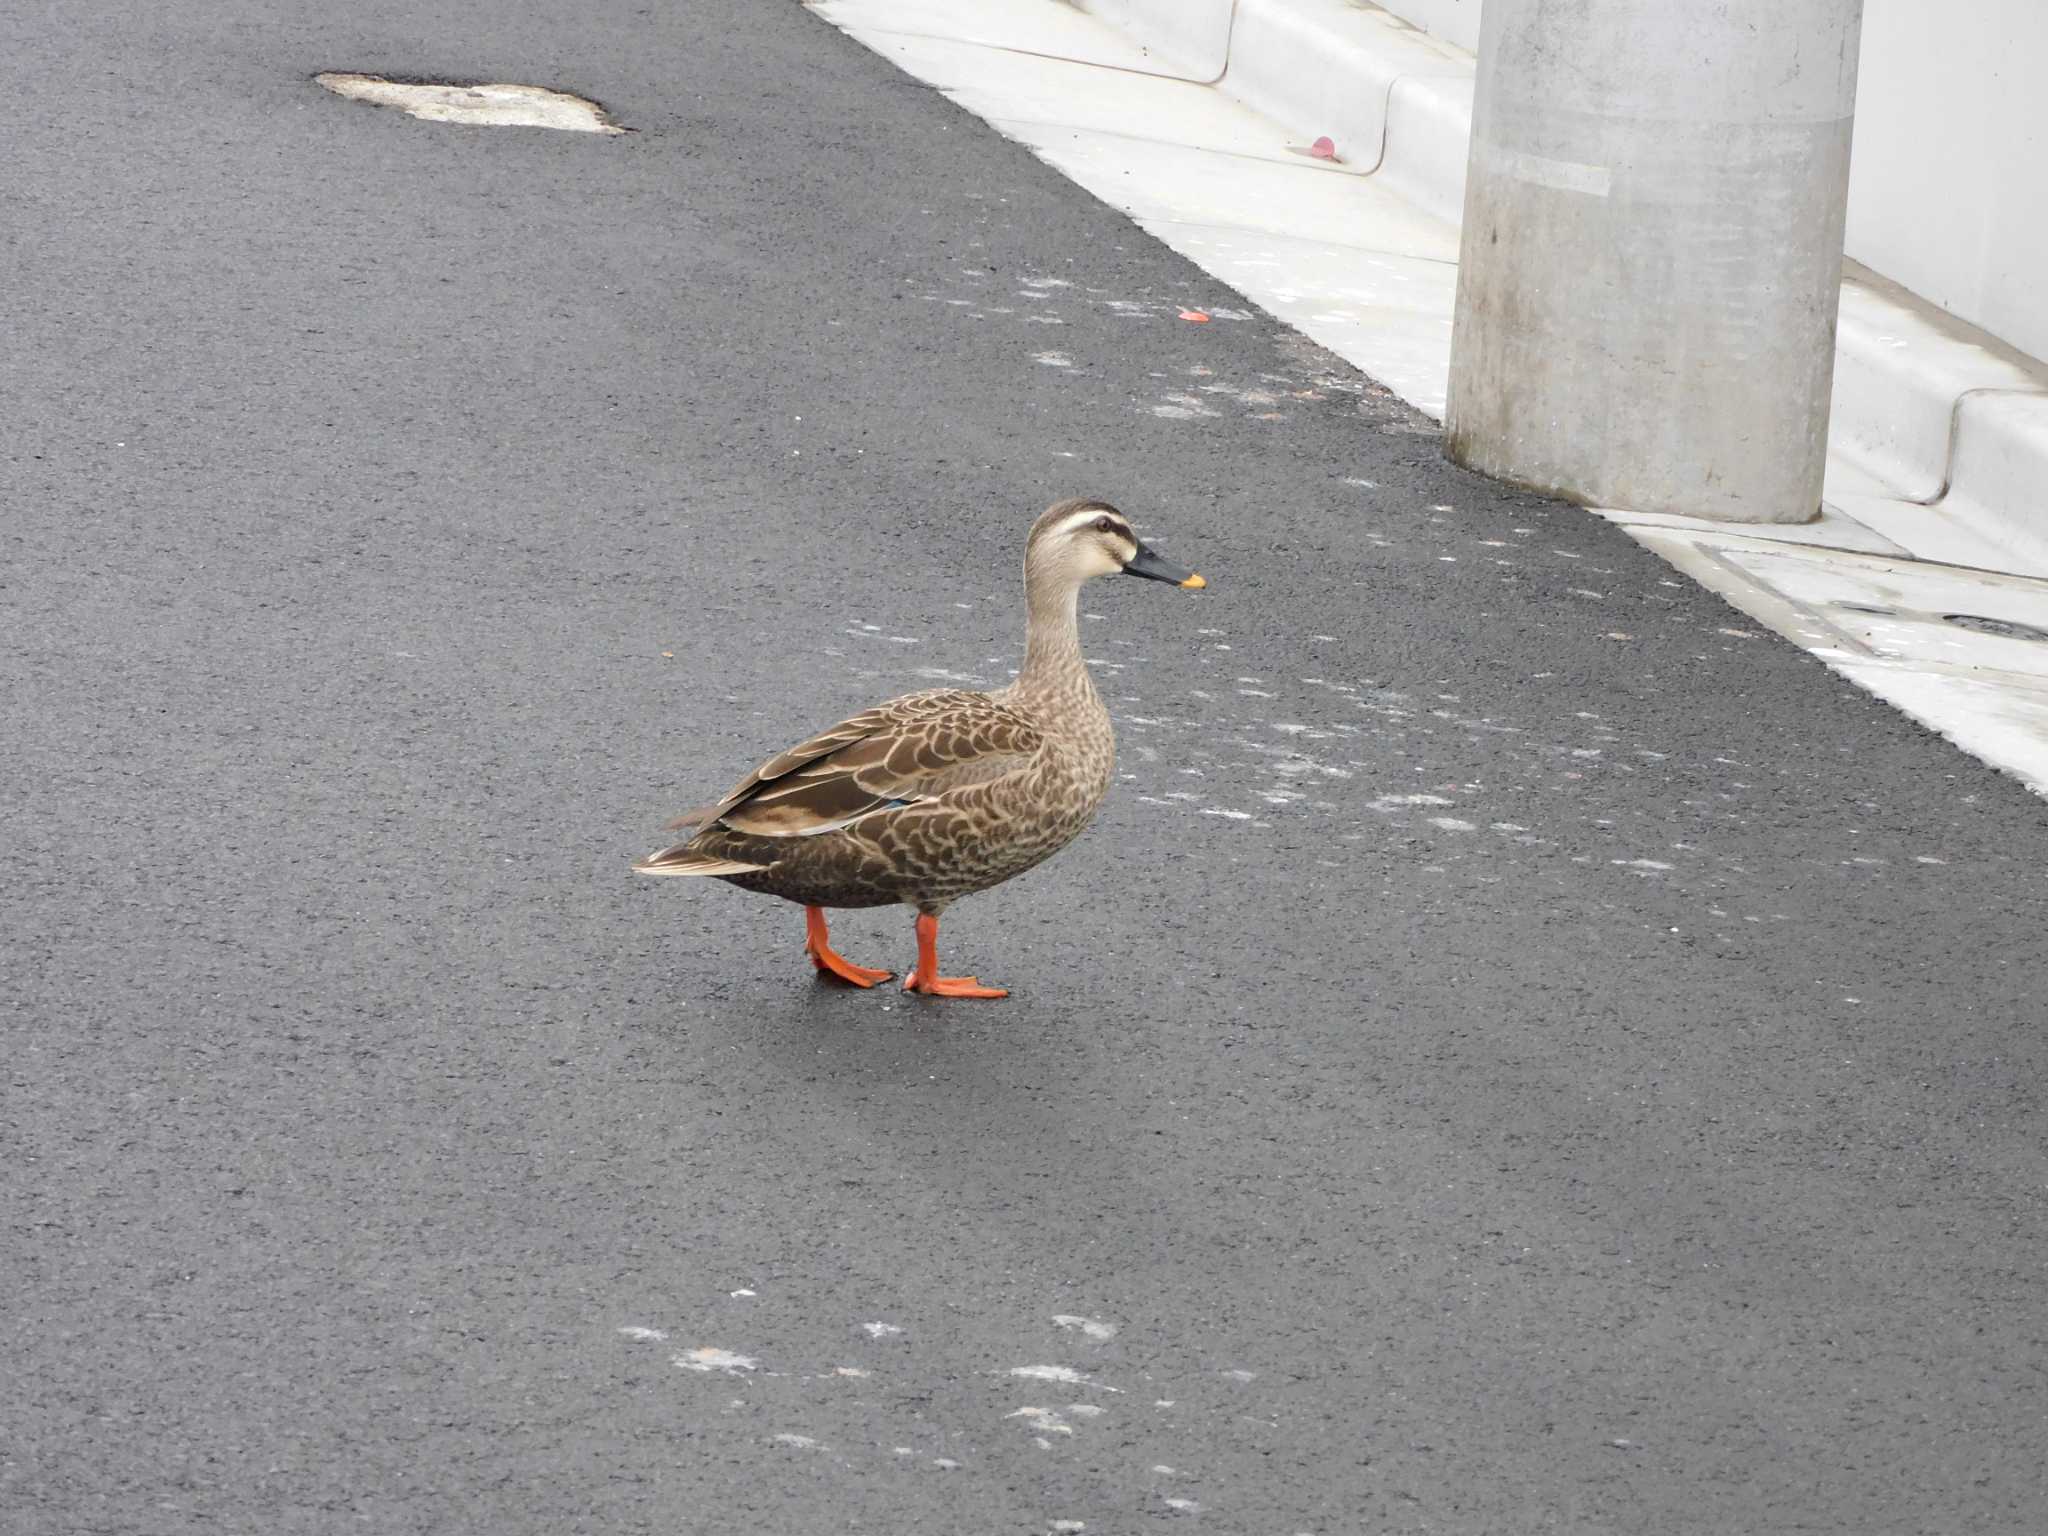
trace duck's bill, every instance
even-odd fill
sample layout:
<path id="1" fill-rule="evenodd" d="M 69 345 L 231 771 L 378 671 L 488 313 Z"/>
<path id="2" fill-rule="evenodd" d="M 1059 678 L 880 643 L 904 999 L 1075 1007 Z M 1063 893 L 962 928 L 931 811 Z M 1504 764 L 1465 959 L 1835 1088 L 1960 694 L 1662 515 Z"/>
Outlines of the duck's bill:
<path id="1" fill-rule="evenodd" d="M 1207 584 L 1204 578 L 1198 574 L 1176 566 L 1162 559 L 1150 549 L 1141 545 L 1135 555 L 1124 565 L 1124 573 L 1148 579 L 1167 582 L 1191 590 L 1202 590 Z"/>

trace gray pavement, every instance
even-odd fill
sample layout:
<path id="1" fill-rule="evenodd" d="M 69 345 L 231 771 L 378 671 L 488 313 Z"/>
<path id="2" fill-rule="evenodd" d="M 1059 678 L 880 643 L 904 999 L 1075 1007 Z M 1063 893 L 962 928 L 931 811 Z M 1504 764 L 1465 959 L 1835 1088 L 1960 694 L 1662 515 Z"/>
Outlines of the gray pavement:
<path id="1" fill-rule="evenodd" d="M 2043 977 L 2048 848 L 2042 804 L 1675 578 L 1616 528 L 1445 467 L 1425 427 L 1378 389 L 1265 318 L 1179 321 L 1232 297 L 1030 157 L 791 4 L 81 4 L 0 17 L 5 352 L 0 352 L 0 996 L 7 1013 L 0 1530 L 29 1533 L 1053 1531 L 1367 1532 L 2035 1532 L 2048 1522 Z M 1047 867 L 948 915 L 947 959 L 1016 991 L 1001 1004 L 938 1004 L 814 983 L 794 907 L 627 874 L 660 825 L 792 738 L 890 692 L 1015 665 L 1019 540 L 1046 500 L 1080 491 L 1111 497 L 1210 591 L 1112 582 L 1084 603 L 1127 775 L 1090 835 Z M 307 77 L 323 68 L 543 83 L 590 93 L 638 131 L 626 139 L 433 126 L 326 96 Z M 906 963 L 908 914 L 848 913 L 834 931 L 857 961 Z"/>

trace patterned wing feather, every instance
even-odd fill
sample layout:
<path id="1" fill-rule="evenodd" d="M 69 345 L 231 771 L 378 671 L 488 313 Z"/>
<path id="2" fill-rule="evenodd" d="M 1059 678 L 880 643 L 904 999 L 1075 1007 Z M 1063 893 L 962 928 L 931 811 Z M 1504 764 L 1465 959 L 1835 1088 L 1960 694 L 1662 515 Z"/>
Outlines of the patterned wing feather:
<path id="1" fill-rule="evenodd" d="M 770 760 L 725 796 L 708 817 L 741 832 L 773 837 L 803 836 L 834 829 L 860 816 L 910 803 L 971 783 L 983 782 L 1023 766 L 1038 750 L 1042 740 L 1037 726 L 982 693 L 945 690 L 906 696 L 857 715 Z"/>

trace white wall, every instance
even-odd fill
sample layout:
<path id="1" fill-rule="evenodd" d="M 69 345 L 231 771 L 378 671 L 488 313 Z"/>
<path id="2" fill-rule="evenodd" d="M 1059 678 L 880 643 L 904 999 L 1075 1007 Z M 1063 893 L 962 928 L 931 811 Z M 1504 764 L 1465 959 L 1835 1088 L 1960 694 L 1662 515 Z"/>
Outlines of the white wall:
<path id="1" fill-rule="evenodd" d="M 2048 58 L 2048 0 L 1973 0 L 1941 6 L 1926 0 L 1865 0 L 1846 245 L 1848 255 L 2037 358 L 2048 358 Z M 1382 0 L 1385 8 L 1438 37 L 1476 48 L 1482 0 Z"/>
<path id="2" fill-rule="evenodd" d="M 1846 244 L 1850 256 L 2037 357 L 2048 358 L 2048 120 L 2048 7 L 2039 0 L 1972 0 L 1966 5 L 1935 6 L 1923 0 L 1866 0 Z"/>

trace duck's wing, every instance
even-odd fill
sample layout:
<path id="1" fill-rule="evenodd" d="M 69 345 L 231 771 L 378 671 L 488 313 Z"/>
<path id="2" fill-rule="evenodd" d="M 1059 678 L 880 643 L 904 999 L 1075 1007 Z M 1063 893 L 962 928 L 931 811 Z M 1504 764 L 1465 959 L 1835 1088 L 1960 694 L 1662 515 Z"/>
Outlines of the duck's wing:
<path id="1" fill-rule="evenodd" d="M 965 785 L 989 781 L 1024 766 L 1038 753 L 1043 737 L 1035 723 L 982 692 L 941 690 L 905 696 L 851 717 L 765 763 L 714 806 L 689 818 L 701 826 L 719 822 L 737 831 L 771 837 L 805 836 L 834 830 L 861 816 L 914 803 Z"/>

